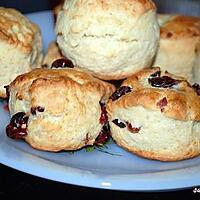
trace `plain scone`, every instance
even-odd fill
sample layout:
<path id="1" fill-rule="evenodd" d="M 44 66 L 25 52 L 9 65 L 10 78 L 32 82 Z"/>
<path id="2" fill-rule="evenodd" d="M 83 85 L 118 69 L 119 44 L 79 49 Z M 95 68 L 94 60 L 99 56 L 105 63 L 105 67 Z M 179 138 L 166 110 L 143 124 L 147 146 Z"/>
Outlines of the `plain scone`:
<path id="1" fill-rule="evenodd" d="M 69 150 L 76 150 L 88 145 L 93 145 L 96 139 L 101 132 L 103 127 L 107 122 L 105 107 L 105 103 L 114 90 L 114 86 L 99 80 L 81 71 L 72 69 L 53 70 L 49 69 L 35 69 L 30 72 L 19 76 L 10 84 L 9 89 L 10 94 L 9 103 L 9 107 L 12 118 L 10 123 L 6 128 L 8 136 L 14 139 L 23 139 L 33 147 L 40 150 L 52 151 Z"/>
<path id="2" fill-rule="evenodd" d="M 141 69 L 151 65 L 157 49 L 159 37 L 159 26 L 157 20 L 155 4 L 150 0 L 101 0 L 67 0 L 58 15 L 56 25 L 57 43 L 63 55 L 64 56 L 72 61 L 74 65 L 92 74 L 97 77 L 105 80 L 120 79 L 130 76 Z"/>
<path id="3" fill-rule="evenodd" d="M 107 107 L 111 131 L 111 135 L 118 145 L 133 153 L 146 158 L 164 161 L 174 161 L 192 158 L 200 154 L 200 86 L 198 85 L 191 86 L 188 82 L 179 77 L 174 76 L 166 72 L 162 74 L 159 68 L 154 68 L 141 71 L 124 81 L 122 85 L 111 97 Z"/>
<path id="4" fill-rule="evenodd" d="M 6 91 L 4 87 L 7 85 L 19 75 L 39 66 L 40 66 L 42 59 L 42 44 L 41 33 L 39 27 L 28 20 L 28 19 L 15 9 L 7 8 L 0 7 L 0 72 L 1 70 L 0 77 L 0 97 L 6 98 Z"/>
<path id="5" fill-rule="evenodd" d="M 161 66 L 162 70 L 166 70 L 171 73 L 181 76 L 185 78 L 189 81 L 195 83 L 195 82 L 200 83 L 200 18 L 198 17 L 187 16 L 173 15 L 158 15 L 158 20 L 161 27 L 160 34 L 160 40 L 159 47 L 154 64 L 154 66 Z"/>

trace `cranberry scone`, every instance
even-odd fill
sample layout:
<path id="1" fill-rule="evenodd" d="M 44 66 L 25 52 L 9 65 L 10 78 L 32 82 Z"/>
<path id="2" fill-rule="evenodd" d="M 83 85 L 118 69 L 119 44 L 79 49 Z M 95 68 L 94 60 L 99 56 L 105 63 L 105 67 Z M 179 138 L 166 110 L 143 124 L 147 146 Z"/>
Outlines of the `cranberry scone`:
<path id="1" fill-rule="evenodd" d="M 61 11 L 59 12 L 56 23 L 56 28 L 57 42 L 63 56 L 71 60 L 75 66 L 104 80 L 116 80 L 125 78 L 146 67 L 151 65 L 158 46 L 160 29 L 157 21 L 156 10 L 156 5 L 150 0 L 97 0 L 66 0 Z"/>
<path id="2" fill-rule="evenodd" d="M 7 135 L 14 139 L 23 139 L 33 147 L 40 150 L 52 151 L 69 150 L 76 150 L 88 145 L 92 145 L 100 138 L 104 137 L 109 128 L 107 120 L 106 103 L 107 100 L 114 90 L 114 86 L 99 80 L 83 72 L 69 68 L 70 69 L 35 69 L 28 73 L 18 76 L 9 86 L 9 107 L 11 116 L 11 120 L 6 129 Z"/>
<path id="3" fill-rule="evenodd" d="M 160 66 L 162 70 L 166 70 L 171 73 L 181 76 L 185 78 L 189 81 L 194 83 L 196 82 L 200 82 L 200 75 L 199 77 L 200 71 L 200 17 L 185 16 L 177 15 L 163 15 L 158 14 L 158 19 L 160 26 L 160 39 L 158 51 L 155 59 L 154 66 Z"/>
<path id="4" fill-rule="evenodd" d="M 41 65 L 42 57 L 42 44 L 41 33 L 39 27 L 30 21 L 23 15 L 18 11 L 14 9 L 0 7 L 0 72 L 1 70 L 0 77 L 0 97 L 5 98 L 6 96 L 6 91 L 4 87 L 7 85 L 19 75 L 27 72 L 34 68 L 35 68 Z"/>
<path id="5" fill-rule="evenodd" d="M 175 76 L 166 72 L 162 73 L 158 67 L 156 68 L 143 70 L 139 72 L 123 82 L 122 86 L 111 95 L 107 108 L 110 124 L 111 134 L 116 143 L 127 150 L 138 155 L 149 159 L 153 159 L 163 161 L 174 161 L 192 158 L 200 154 L 200 88 L 198 84 L 191 85 L 185 80 L 180 77 Z"/>

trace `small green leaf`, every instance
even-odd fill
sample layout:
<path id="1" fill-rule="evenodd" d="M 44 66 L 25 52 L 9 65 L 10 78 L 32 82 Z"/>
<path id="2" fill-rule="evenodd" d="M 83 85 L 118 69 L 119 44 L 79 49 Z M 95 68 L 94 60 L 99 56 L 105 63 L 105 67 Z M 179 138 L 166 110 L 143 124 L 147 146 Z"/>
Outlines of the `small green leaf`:
<path id="1" fill-rule="evenodd" d="M 94 151 L 95 147 L 93 146 L 87 146 L 86 148 L 86 152 L 90 152 Z"/>

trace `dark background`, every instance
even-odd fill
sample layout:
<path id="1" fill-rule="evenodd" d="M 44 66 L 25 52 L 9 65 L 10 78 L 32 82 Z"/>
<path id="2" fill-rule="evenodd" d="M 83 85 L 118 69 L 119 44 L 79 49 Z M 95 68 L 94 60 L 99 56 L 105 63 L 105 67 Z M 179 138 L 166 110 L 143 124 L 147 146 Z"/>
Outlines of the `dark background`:
<path id="1" fill-rule="evenodd" d="M 41 198 L 45 197 L 45 199 L 61 198 L 62 199 L 96 199 L 109 199 L 113 200 L 118 199 L 123 200 L 127 199 L 138 200 L 144 200 L 146 199 L 150 200 L 169 199 L 185 199 L 189 200 L 198 199 L 200 200 L 200 193 L 193 194 L 193 188 L 195 187 L 177 191 L 159 192 L 130 192 L 116 191 L 97 189 L 88 188 L 84 187 L 80 187 L 67 184 L 59 183 L 54 181 L 48 180 L 23 173 L 0 164 L 0 200 L 9 199 L 11 197 L 17 199 Z M 157 4 L 158 8 L 158 12 L 163 13 L 179 13 L 187 15 L 200 16 L 200 0 L 154 0 Z M 17 9 L 24 13 L 40 11 L 44 10 L 48 10 L 57 4 L 58 1 L 54 0 L 0 0 L 0 6 L 8 7 L 12 7 Z"/>
<path id="2" fill-rule="evenodd" d="M 179 13 L 187 15 L 200 16 L 200 0 L 153 0 L 157 5 L 158 9 L 158 12 L 165 13 Z M 58 0 L 0 0 L 0 6 L 11 7 L 13 7 L 19 10 L 24 13 L 38 11 L 50 9 L 60 1 Z"/>

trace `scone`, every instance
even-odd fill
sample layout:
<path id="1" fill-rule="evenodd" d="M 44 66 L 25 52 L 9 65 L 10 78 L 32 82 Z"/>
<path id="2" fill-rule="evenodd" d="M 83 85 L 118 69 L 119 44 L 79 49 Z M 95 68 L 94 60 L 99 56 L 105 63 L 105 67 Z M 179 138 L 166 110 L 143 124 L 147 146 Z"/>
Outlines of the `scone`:
<path id="1" fill-rule="evenodd" d="M 56 24 L 57 43 L 63 55 L 72 61 L 74 65 L 90 73 L 99 78 L 106 80 L 113 80 L 122 79 L 130 76 L 141 69 L 151 65 L 158 45 L 159 35 L 159 26 L 157 21 L 155 4 L 150 0 L 101 0 L 67 0 L 64 4 L 63 8 L 59 13 Z"/>
<path id="2" fill-rule="evenodd" d="M 29 21 L 28 19 L 19 12 L 13 9 L 0 7 L 0 72 L 1 70 L 0 77 L 0 97 L 6 97 L 6 91 L 4 86 L 7 85 L 19 75 L 39 66 L 40 66 L 42 59 L 42 45 L 41 34 L 38 26 Z"/>
<path id="3" fill-rule="evenodd" d="M 105 131 L 108 131 L 108 127 L 106 107 L 105 103 L 114 90 L 114 86 L 99 80 L 83 72 L 68 68 L 70 69 L 35 69 L 28 73 L 19 76 L 10 84 L 9 89 L 10 94 L 9 103 L 9 107 L 12 118 L 6 130 L 8 136 L 14 139 L 23 139 L 33 147 L 37 149 L 49 151 L 72 150 L 76 150 L 88 145 L 93 145 L 98 137 L 105 137 Z"/>
<path id="4" fill-rule="evenodd" d="M 47 53 L 44 57 L 43 62 L 43 66 L 47 68 L 51 68 L 52 63 L 57 60 L 60 59 L 64 58 L 61 53 L 56 42 L 54 41 L 50 43 L 48 49 Z"/>
<path id="5" fill-rule="evenodd" d="M 129 151 L 143 157 L 163 161 L 174 161 L 186 159 L 200 155 L 200 86 L 196 84 L 192 86 L 185 80 L 168 73 L 161 73 L 160 68 L 150 69 L 142 70 L 125 81 L 120 88 L 111 95 L 107 108 L 110 123 L 111 135 L 117 144 Z"/>
<path id="6" fill-rule="evenodd" d="M 200 82 L 200 18 L 198 17 L 185 16 L 175 15 L 158 15 L 159 23 L 161 27 L 160 32 L 160 42 L 158 51 L 155 59 L 154 66 L 160 66 L 162 70 L 166 70 L 170 72 L 184 77 L 190 81 L 194 83 L 195 82 Z"/>

